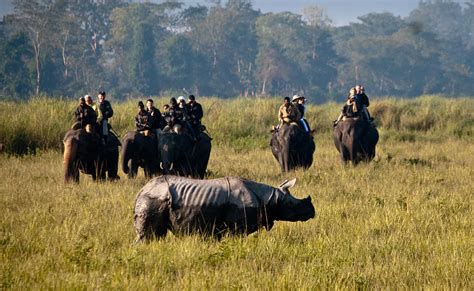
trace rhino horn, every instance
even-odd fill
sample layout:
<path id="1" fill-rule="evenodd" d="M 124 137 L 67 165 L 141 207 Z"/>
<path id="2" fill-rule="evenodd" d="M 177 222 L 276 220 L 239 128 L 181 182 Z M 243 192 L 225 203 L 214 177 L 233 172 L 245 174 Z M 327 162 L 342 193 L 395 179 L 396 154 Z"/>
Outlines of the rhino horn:
<path id="1" fill-rule="evenodd" d="M 296 184 L 296 178 L 295 178 L 291 180 L 285 180 L 281 185 L 280 183 L 279 189 L 280 187 L 283 191 L 284 190 L 288 189 L 292 187 Z"/>

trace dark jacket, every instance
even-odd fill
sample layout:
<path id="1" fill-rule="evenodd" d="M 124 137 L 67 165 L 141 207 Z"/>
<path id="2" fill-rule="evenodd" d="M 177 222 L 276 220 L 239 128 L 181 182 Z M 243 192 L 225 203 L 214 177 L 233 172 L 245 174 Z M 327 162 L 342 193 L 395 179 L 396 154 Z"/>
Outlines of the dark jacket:
<path id="1" fill-rule="evenodd" d="M 135 119 L 136 129 L 139 131 L 147 130 L 150 129 L 149 120 L 150 122 L 150 117 L 149 113 L 145 110 L 140 110 L 136 116 Z"/>
<path id="2" fill-rule="evenodd" d="M 169 110 L 164 113 L 164 117 L 165 121 L 168 126 L 173 126 L 177 124 L 182 124 L 183 115 L 182 112 L 181 107 L 180 109 L 178 105 L 172 106 L 170 105 Z"/>
<path id="3" fill-rule="evenodd" d="M 201 104 L 194 102 L 193 106 L 190 102 L 188 105 L 188 112 L 190 119 L 190 121 L 193 125 L 200 124 L 203 116 L 203 110 Z"/>
<path id="4" fill-rule="evenodd" d="M 106 120 L 112 117 L 113 115 L 113 110 L 111 105 L 109 101 L 107 100 L 102 100 L 104 101 L 98 104 L 101 119 L 106 119 Z"/>
<path id="5" fill-rule="evenodd" d="M 86 104 L 82 104 L 77 107 L 77 108 L 75 112 L 76 121 L 82 123 L 82 125 L 91 124 L 95 124 L 97 120 L 97 115 L 93 108 Z"/>
<path id="6" fill-rule="evenodd" d="M 305 106 L 302 104 L 296 104 L 296 106 L 301 115 L 301 119 L 304 118 L 305 110 Z"/>
<path id="7" fill-rule="evenodd" d="M 364 93 L 360 94 L 357 94 L 356 97 L 357 103 L 358 101 L 360 105 L 364 106 L 369 107 L 369 101 L 368 96 Z"/>
<path id="8" fill-rule="evenodd" d="M 160 110 L 155 107 L 152 107 L 151 110 L 147 109 L 148 117 L 149 115 L 149 120 L 148 124 L 151 130 L 152 129 L 158 129 L 158 128 L 162 129 L 164 126 L 164 120 L 160 111 Z"/>

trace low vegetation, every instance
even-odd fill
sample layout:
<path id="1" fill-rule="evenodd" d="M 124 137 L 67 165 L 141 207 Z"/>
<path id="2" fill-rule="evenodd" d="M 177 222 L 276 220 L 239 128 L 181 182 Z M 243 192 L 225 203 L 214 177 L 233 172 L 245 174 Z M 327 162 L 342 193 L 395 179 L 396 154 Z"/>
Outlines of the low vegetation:
<path id="1" fill-rule="evenodd" d="M 370 108 L 377 121 L 381 135 L 376 158 L 372 163 L 355 167 L 342 165 L 331 140 L 331 121 L 337 117 L 340 103 L 308 107 L 309 122 L 317 128 L 315 162 L 309 170 L 282 174 L 268 147 L 270 126 L 276 122 L 277 99 L 239 99 L 222 101 L 216 98 L 203 99 L 206 114 L 205 123 L 214 139 L 209 169 L 209 179 L 226 175 L 240 176 L 274 185 L 287 178 L 298 177 L 298 182 L 291 192 L 299 198 L 311 195 L 317 211 L 316 218 L 304 223 L 277 222 L 271 231 L 262 231 L 248 237 L 226 237 L 220 241 L 200 236 L 168 236 L 163 240 L 134 246 L 133 207 L 136 193 L 147 182 L 142 174 L 135 180 L 128 180 L 122 173 L 122 179 L 114 183 L 95 183 L 89 178 L 82 179 L 79 185 L 65 185 L 62 180 L 61 138 L 71 123 L 75 102 L 47 98 L 33 99 L 26 103 L 0 102 L 0 137 L 7 153 L 0 155 L 0 202 L 2 206 L 0 229 L 0 289 L 194 289 L 325 289 L 329 288 L 412 289 L 474 289 L 472 232 L 473 202 L 473 113 L 467 109 L 474 107 L 473 99 L 447 100 L 435 97 L 425 97 L 414 100 L 374 100 Z M 113 105 L 116 113 L 110 122 L 120 135 L 133 128 L 136 100 Z"/>

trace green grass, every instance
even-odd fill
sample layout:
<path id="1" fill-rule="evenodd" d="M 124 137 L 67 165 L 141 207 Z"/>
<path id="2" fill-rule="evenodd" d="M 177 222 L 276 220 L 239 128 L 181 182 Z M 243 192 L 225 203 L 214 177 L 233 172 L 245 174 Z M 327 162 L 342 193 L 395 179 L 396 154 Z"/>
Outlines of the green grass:
<path id="1" fill-rule="evenodd" d="M 221 241 L 198 236 L 168 236 L 163 240 L 134 246 L 133 211 L 135 195 L 146 182 L 142 174 L 133 182 L 123 176 L 119 182 L 98 184 L 83 175 L 79 185 L 65 185 L 62 180 L 62 159 L 58 144 L 51 141 L 61 138 L 69 123 L 47 116 L 36 127 L 8 125 L 4 114 L 15 108 L 37 114 L 25 104 L 1 103 L 0 108 L 1 136 L 16 136 L 18 127 L 35 134 L 36 155 L 0 155 L 0 199 L 2 207 L 0 229 L 0 289 L 238 289 L 461 289 L 472 290 L 474 286 L 474 246 L 472 237 L 474 153 L 472 130 L 472 113 L 464 112 L 474 103 L 471 99 L 449 100 L 428 97 L 410 101 L 381 100 L 372 102 L 371 110 L 380 120 L 381 141 L 374 162 L 356 167 L 343 166 L 332 143 L 330 122 L 338 112 L 340 105 L 332 104 L 309 107 L 309 121 L 317 127 L 315 162 L 309 170 L 282 174 L 268 147 L 269 129 L 274 122 L 278 100 L 229 100 L 205 99 L 203 103 L 208 114 L 205 122 L 214 138 L 209 170 L 209 179 L 226 175 L 241 176 L 276 186 L 286 178 L 297 177 L 298 181 L 291 193 L 300 198 L 310 194 L 317 211 L 316 218 L 303 223 L 277 222 L 271 231 L 262 231 L 246 237 L 226 237 Z M 111 121 L 119 134 L 133 128 L 134 101 L 114 105 L 116 114 Z M 65 118 L 74 110 L 74 103 L 45 100 L 29 101 L 50 105 L 52 113 Z M 436 114 L 431 118 L 427 106 L 434 106 Z"/>

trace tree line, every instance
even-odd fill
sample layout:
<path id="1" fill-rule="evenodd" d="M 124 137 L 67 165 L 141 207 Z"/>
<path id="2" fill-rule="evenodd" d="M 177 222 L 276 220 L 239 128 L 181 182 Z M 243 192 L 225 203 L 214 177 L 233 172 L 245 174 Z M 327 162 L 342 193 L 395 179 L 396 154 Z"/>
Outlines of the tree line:
<path id="1" fill-rule="evenodd" d="M 471 96 L 474 89 L 474 0 L 462 4 L 446 0 L 422 1 L 406 18 L 387 13 L 369 13 L 358 18 L 358 22 L 338 27 L 334 26 L 321 8 L 314 6 L 307 7 L 299 14 L 287 12 L 277 13 L 264 13 L 253 8 L 251 0 L 212 1 L 209 5 L 186 6 L 177 1 L 135 3 L 122 0 L 14 0 L 14 14 L 5 16 L 0 26 L 0 95 L 4 98 L 25 99 L 32 95 L 77 96 L 102 90 L 109 92 L 117 99 L 135 96 L 168 95 L 191 93 L 202 95 L 226 97 L 255 95 L 264 96 L 302 94 L 315 101 L 340 100 L 347 94 L 348 89 L 358 83 L 363 83 L 370 95 L 411 97 L 426 94 L 464 95 Z"/>

